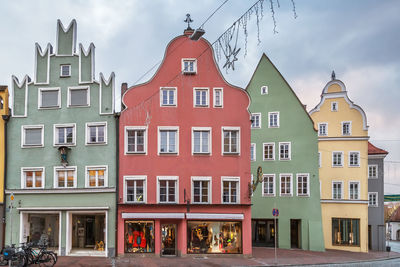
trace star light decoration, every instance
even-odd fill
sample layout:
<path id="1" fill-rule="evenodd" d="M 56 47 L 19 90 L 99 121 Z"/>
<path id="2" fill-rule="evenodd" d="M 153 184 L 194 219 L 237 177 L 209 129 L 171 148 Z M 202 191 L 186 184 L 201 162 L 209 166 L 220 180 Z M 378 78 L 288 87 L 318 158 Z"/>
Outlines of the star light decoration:
<path id="1" fill-rule="evenodd" d="M 230 44 L 228 44 L 228 50 L 226 54 L 225 55 L 226 59 L 226 63 L 223 66 L 223 68 L 230 69 L 228 68 L 232 68 L 233 71 L 234 69 L 235 71 L 234 62 L 238 60 L 237 56 L 241 49 L 237 49 L 236 46 L 232 49 Z"/>

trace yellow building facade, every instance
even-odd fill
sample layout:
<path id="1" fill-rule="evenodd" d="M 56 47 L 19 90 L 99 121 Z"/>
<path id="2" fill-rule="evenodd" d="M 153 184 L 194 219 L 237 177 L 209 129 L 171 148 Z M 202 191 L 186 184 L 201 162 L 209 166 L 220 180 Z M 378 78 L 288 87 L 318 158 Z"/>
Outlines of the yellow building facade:
<path id="1" fill-rule="evenodd" d="M 1 218 L 5 217 L 4 210 L 4 202 L 5 204 L 4 195 L 5 161 L 5 148 L 6 144 L 5 133 L 5 125 L 8 120 L 9 114 L 8 101 L 9 95 L 7 86 L 0 85 L 0 116 L 1 114 L 0 123 L 0 210 Z M 3 231 L 5 226 L 3 219 L 0 222 L 1 226 L 0 231 L 0 241 L 1 247 L 4 240 Z"/>
<path id="2" fill-rule="evenodd" d="M 319 156 L 320 167 L 319 173 L 321 196 L 322 219 L 325 245 L 325 249 L 335 249 L 359 252 L 368 252 L 368 179 L 367 175 L 368 163 L 368 133 L 367 118 L 362 108 L 356 105 L 348 98 L 346 88 L 343 82 L 336 79 L 333 72 L 331 81 L 327 83 L 323 90 L 320 103 L 309 112 L 318 130 Z"/>

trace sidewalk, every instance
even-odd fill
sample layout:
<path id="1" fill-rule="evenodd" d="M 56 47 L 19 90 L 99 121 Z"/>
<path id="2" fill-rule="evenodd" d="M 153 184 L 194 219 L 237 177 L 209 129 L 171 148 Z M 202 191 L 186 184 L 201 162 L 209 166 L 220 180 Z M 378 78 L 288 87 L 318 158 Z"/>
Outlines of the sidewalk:
<path id="1" fill-rule="evenodd" d="M 119 267 L 132 266 L 143 266 L 145 267 L 170 266 L 176 267 L 183 266 L 257 266 L 274 265 L 274 248 L 265 248 L 253 247 L 253 257 L 249 258 L 239 257 L 226 257 L 228 256 L 218 257 L 217 255 L 207 256 L 173 257 L 175 258 L 143 257 L 139 256 L 119 257 L 115 259 L 115 266 Z M 300 250 L 277 249 L 278 261 L 278 265 L 296 265 L 315 264 L 338 263 L 368 261 L 381 260 L 391 258 L 400 258 L 400 253 L 392 252 L 378 252 L 360 253 L 335 250 L 328 250 L 325 252 L 315 252 Z M 113 266 L 113 260 L 108 258 L 92 257 L 60 257 L 55 267 L 109 267 Z"/>

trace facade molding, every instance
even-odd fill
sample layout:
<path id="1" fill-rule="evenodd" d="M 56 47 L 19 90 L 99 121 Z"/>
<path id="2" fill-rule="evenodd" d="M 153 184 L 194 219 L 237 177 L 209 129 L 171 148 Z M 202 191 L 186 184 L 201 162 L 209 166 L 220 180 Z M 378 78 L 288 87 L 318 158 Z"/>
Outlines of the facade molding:
<path id="1" fill-rule="evenodd" d="M 5 190 L 5 194 L 8 195 L 12 194 L 12 193 L 16 195 L 19 194 L 23 195 L 24 194 L 66 194 L 87 193 L 111 193 L 116 192 L 116 191 L 115 187 L 110 187 L 108 188 L 92 188 L 90 189 L 86 188 L 82 188 L 60 189 L 38 189 L 40 190 L 34 189 L 18 189 L 12 190 L 14 189 Z"/>
<path id="2" fill-rule="evenodd" d="M 122 212 L 121 217 L 122 215 L 122 219 L 166 219 L 164 218 L 171 219 L 184 219 L 185 217 L 185 213 L 128 213 Z"/>
<path id="3" fill-rule="evenodd" d="M 342 199 L 338 200 L 338 199 L 333 200 L 329 199 L 321 199 L 320 202 L 323 203 L 333 203 L 350 204 L 367 204 L 368 206 L 368 200 L 350 200 Z"/>
<path id="4" fill-rule="evenodd" d="M 320 137 L 319 136 L 318 141 L 360 141 L 369 140 L 370 137 L 369 136 L 363 137 L 351 137 L 344 136 L 340 137 Z"/>

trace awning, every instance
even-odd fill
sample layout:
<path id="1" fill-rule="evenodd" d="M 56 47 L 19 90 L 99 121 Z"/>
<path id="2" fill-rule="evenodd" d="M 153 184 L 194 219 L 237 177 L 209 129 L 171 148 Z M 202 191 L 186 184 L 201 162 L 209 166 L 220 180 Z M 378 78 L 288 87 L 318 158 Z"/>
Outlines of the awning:
<path id="1" fill-rule="evenodd" d="M 122 218 L 125 219 L 183 219 L 185 218 L 185 214 L 183 213 L 122 213 Z"/>
<path id="2" fill-rule="evenodd" d="M 229 214 L 225 213 L 221 214 L 221 213 L 216 214 L 210 213 L 186 213 L 186 218 L 189 219 L 198 219 L 205 220 L 203 219 L 218 220 L 242 220 L 244 219 L 244 215 L 242 214 Z"/>

